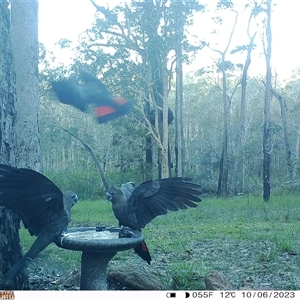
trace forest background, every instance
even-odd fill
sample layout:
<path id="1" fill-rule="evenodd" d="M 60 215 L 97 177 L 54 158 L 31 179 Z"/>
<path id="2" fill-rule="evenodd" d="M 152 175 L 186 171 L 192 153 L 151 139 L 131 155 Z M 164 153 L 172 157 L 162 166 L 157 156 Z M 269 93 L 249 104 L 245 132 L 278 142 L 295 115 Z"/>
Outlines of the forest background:
<path id="1" fill-rule="evenodd" d="M 120 2 L 110 8 L 92 1 L 87 1 L 96 16 L 88 28 L 72 41 L 66 38 L 59 40 L 53 49 L 46 44 L 40 43 L 40 133 L 43 162 L 43 172 L 64 189 L 74 189 L 81 198 L 98 198 L 101 193 L 101 180 L 93 159 L 80 142 L 72 134 L 88 145 L 101 163 L 109 183 L 119 184 L 129 180 L 138 183 L 151 178 L 155 179 L 161 176 L 189 176 L 202 185 L 204 193 L 221 196 L 229 196 L 245 194 L 262 195 L 266 187 L 265 161 L 269 159 L 269 187 L 272 193 L 298 192 L 299 187 L 300 126 L 298 121 L 299 113 L 299 69 L 295 68 L 289 77 L 282 77 L 272 65 L 272 35 L 276 36 L 270 15 L 276 10 L 276 2 L 268 9 L 266 3 L 254 1 L 246 2 L 216 1 L 208 6 L 196 1 L 146 1 L 147 10 L 137 1 Z M 50 80 L 76 75 L 79 64 L 84 64 L 106 84 L 113 94 L 126 96 L 134 101 L 134 108 L 130 114 L 107 124 L 96 124 L 92 117 L 84 114 L 71 107 L 58 103 L 49 85 Z M 175 117 L 169 125 L 161 129 L 147 121 L 151 113 L 157 114 L 164 107 L 156 101 L 156 97 L 163 99 L 163 104 L 171 109 Z M 163 170 L 164 156 L 166 157 L 167 171 Z"/>

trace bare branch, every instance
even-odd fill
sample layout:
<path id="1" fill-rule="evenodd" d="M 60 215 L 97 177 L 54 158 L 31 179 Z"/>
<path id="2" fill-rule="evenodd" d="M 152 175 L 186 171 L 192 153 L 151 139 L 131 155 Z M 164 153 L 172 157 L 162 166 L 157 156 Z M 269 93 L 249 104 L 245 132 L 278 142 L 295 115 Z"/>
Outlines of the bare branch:
<path id="1" fill-rule="evenodd" d="M 71 135 L 71 136 L 75 138 L 81 143 L 91 156 L 94 162 L 102 180 L 103 185 L 106 191 L 108 188 L 108 184 L 105 177 L 104 171 L 99 161 L 91 148 L 80 138 L 68 130 L 61 127 L 57 127 L 64 131 Z"/>
<path id="2" fill-rule="evenodd" d="M 149 131 L 149 133 L 152 137 L 157 145 L 160 149 L 163 149 L 163 146 L 161 142 L 161 139 L 158 128 L 153 126 L 152 125 L 147 117 L 141 103 L 140 107 L 135 107 L 135 109 L 136 109 L 142 113 L 144 120 L 146 124 L 145 128 Z M 135 90 L 136 89 L 131 88 L 135 93 L 139 95 L 139 97 L 142 101 L 141 102 L 145 101 L 149 102 L 150 100 L 146 97 L 139 91 Z M 154 107 L 155 111 L 155 115 L 156 121 L 155 119 L 155 124 L 157 124 L 158 112 L 159 108 L 161 110 L 163 109 L 159 107 L 152 101 L 151 101 Z"/>
<path id="3" fill-rule="evenodd" d="M 217 49 L 211 48 L 209 44 L 206 44 L 207 47 L 213 51 L 219 53 L 222 57 L 224 61 L 225 54 L 226 54 L 231 43 L 232 38 L 236 27 L 237 21 L 239 15 L 238 12 L 235 12 L 236 14 L 233 26 L 230 34 L 229 39 L 224 51 L 222 51 Z"/>
<path id="4" fill-rule="evenodd" d="M 102 35 L 103 33 L 107 34 L 120 37 L 120 38 L 124 39 L 125 43 L 123 44 L 118 43 L 109 45 L 107 44 L 98 44 L 98 46 L 105 46 L 107 47 L 111 46 L 116 48 L 125 47 L 136 51 L 142 55 L 142 50 L 138 45 L 136 38 L 132 35 L 130 30 L 129 29 L 127 34 L 124 29 L 125 28 L 118 20 L 116 15 L 112 13 L 112 11 L 96 4 L 94 0 L 90 0 L 91 2 L 97 10 L 97 11 L 102 13 L 105 17 L 107 19 L 112 19 L 113 16 L 113 22 L 119 31 L 114 31 L 107 29 L 103 29 L 102 31 Z M 132 41 L 134 40 L 135 42 Z"/>

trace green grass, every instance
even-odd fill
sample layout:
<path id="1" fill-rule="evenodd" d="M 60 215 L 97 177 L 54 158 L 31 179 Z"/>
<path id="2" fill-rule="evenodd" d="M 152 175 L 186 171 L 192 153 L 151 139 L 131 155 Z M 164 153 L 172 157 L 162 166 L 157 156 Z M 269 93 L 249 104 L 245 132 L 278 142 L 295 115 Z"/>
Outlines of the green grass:
<path id="1" fill-rule="evenodd" d="M 226 273 L 233 263 L 238 265 L 242 261 L 247 274 L 261 272 L 259 265 L 266 264 L 270 268 L 278 263 L 284 253 L 299 251 L 300 244 L 298 237 L 300 230 L 300 207 L 299 198 L 294 196 L 273 197 L 268 203 L 264 203 L 261 198 L 249 197 L 244 197 L 225 199 L 204 199 L 196 209 L 188 209 L 183 211 L 171 212 L 164 216 L 157 217 L 142 231 L 153 258 L 152 268 L 158 266 L 159 272 L 166 284 L 173 288 L 186 289 L 200 289 L 199 283 L 205 274 L 214 269 L 218 269 Z M 119 224 L 112 214 L 111 205 L 108 201 L 86 201 L 79 201 L 72 210 L 72 221 L 69 227 L 78 226 L 91 226 L 101 224 L 112 226 Z M 80 266 L 80 253 L 61 249 L 54 245 L 48 247 L 41 255 L 54 262 L 53 266 L 57 265 L 66 268 L 76 268 Z M 129 250 L 116 255 L 111 263 L 132 263 L 141 264 L 141 260 Z M 21 227 L 20 236 L 25 250 L 29 248 L 34 239 L 25 229 Z M 251 259 L 243 261 L 243 256 L 237 259 L 233 256 L 245 252 Z M 283 286 L 280 288 L 289 288 L 289 286 Z M 34 265 L 40 265 L 39 261 Z M 238 249 L 237 253 L 232 253 Z"/>

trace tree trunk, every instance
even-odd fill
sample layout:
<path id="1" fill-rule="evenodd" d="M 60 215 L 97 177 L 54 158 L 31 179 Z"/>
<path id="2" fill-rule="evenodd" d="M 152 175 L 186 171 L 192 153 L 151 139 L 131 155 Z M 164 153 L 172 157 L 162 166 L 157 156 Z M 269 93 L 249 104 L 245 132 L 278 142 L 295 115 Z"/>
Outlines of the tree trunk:
<path id="1" fill-rule="evenodd" d="M 288 174 L 288 178 L 291 180 L 293 176 L 293 166 L 291 158 L 292 157 L 292 153 L 290 145 L 289 137 L 288 132 L 288 126 L 287 124 L 286 109 L 287 111 L 283 97 L 273 89 L 271 89 L 271 93 L 278 99 L 280 106 L 281 113 L 281 117 L 283 129 L 284 141 L 286 154 L 286 158 Z"/>
<path id="2" fill-rule="evenodd" d="M 226 82 L 225 61 L 225 51 L 222 55 L 221 69 L 222 75 L 222 86 L 223 92 L 222 90 L 223 100 L 223 142 L 219 168 L 219 175 L 217 195 L 219 197 L 227 197 L 228 195 L 228 185 L 227 187 L 228 181 L 228 103 L 227 86 Z"/>
<path id="3" fill-rule="evenodd" d="M 183 99 L 183 83 L 182 72 L 183 74 L 182 67 L 182 51 L 183 29 L 183 25 L 181 21 L 182 17 L 180 19 L 181 13 L 176 20 L 179 22 L 177 28 L 180 33 L 178 33 L 181 38 L 178 38 L 175 53 L 176 51 L 176 87 L 175 110 L 175 172 L 176 176 L 184 176 L 184 146 L 183 125 L 182 115 Z"/>
<path id="4" fill-rule="evenodd" d="M 236 195 L 238 191 L 237 188 L 237 180 L 239 172 L 241 168 L 243 153 L 243 148 L 245 132 L 246 112 L 246 95 L 247 83 L 248 71 L 251 61 L 251 53 L 254 45 L 254 41 L 256 33 L 251 37 L 248 47 L 247 51 L 247 55 L 243 71 L 241 83 L 241 101 L 240 110 L 239 123 L 237 132 L 235 140 L 235 157 L 234 161 L 232 178 L 231 185 L 231 194 Z"/>
<path id="5" fill-rule="evenodd" d="M 156 14 L 156 10 L 161 8 L 151 1 L 147 1 L 143 3 L 144 11 L 144 17 L 145 23 L 149 25 L 145 29 L 148 39 L 146 46 L 147 57 L 145 61 L 149 62 L 151 82 L 151 92 L 153 100 L 154 112 L 153 110 L 155 122 L 151 124 L 156 127 L 156 132 L 160 143 L 158 146 L 158 162 L 157 160 L 159 178 L 168 177 L 169 171 L 169 164 L 170 166 L 168 151 L 168 108 L 164 101 L 167 101 L 168 81 L 167 66 L 167 55 L 162 38 L 158 33 L 161 21 L 160 18 L 153 18 Z"/>
<path id="6" fill-rule="evenodd" d="M 226 73 L 225 60 L 226 54 L 229 48 L 236 26 L 237 22 L 238 14 L 236 13 L 234 22 L 229 38 L 226 48 L 223 52 L 219 50 L 213 50 L 221 55 L 221 65 L 220 70 L 222 74 L 222 87 L 223 109 L 223 136 L 222 151 L 220 159 L 219 170 L 219 174 L 217 194 L 218 197 L 228 197 L 228 122 L 229 104 L 227 90 L 227 80 Z"/>
<path id="7" fill-rule="evenodd" d="M 153 159 L 153 151 L 152 140 L 151 136 L 147 136 L 145 139 L 146 148 L 145 153 L 145 168 L 144 181 L 152 180 Z M 148 101 L 145 104 L 145 114 L 149 121 L 150 111 L 150 105 Z"/>
<path id="8" fill-rule="evenodd" d="M 267 7 L 266 11 L 267 15 L 266 36 L 267 42 L 267 46 L 265 50 L 266 68 L 266 85 L 264 103 L 264 113 L 263 136 L 263 201 L 269 201 L 270 197 L 270 172 L 271 156 L 270 133 L 270 111 L 271 89 L 271 80 L 272 76 L 271 71 L 271 45 L 272 41 L 271 24 L 271 4 L 272 0 L 266 0 Z"/>
<path id="9" fill-rule="evenodd" d="M 17 151 L 16 163 L 18 167 L 27 167 L 38 171 L 42 171 L 41 158 L 41 151 L 39 139 L 39 127 L 38 123 L 39 103 L 38 59 L 38 4 L 37 0 L 30 1 L 12 1 L 11 6 L 11 31 L 12 45 L 15 61 L 17 96 L 17 101 L 15 106 L 17 111 L 16 126 L 17 140 Z"/>
<path id="10" fill-rule="evenodd" d="M 176 176 L 184 176 L 184 162 L 183 164 L 184 159 L 183 128 L 182 118 L 183 104 L 182 106 L 183 100 L 183 92 L 182 69 L 182 50 L 181 43 L 180 41 L 176 51 L 176 87 L 175 110 L 175 172 Z"/>
<path id="11" fill-rule="evenodd" d="M 38 130 L 38 124 L 37 120 L 39 95 L 38 82 L 38 50 L 37 27 L 37 1 L 23 2 L 11 1 L 11 32 L 10 29 L 10 18 L 7 1 L 0 1 L 0 30 L 1 50 L 0 69 L 3 73 L 2 79 L 0 83 L 2 86 L 0 90 L 5 92 L 1 97 L 2 101 L 1 112 L 1 147 L 2 163 L 13 165 L 20 167 L 30 167 L 39 170 L 41 169 L 41 159 Z M 0 262 L 1 274 L 5 274 L 13 264 L 21 258 L 21 254 L 20 242 L 18 232 L 20 220 L 15 216 L 1 208 L 0 213 L 0 239 L 1 257 Z M 27 278 L 22 274 L 11 283 L 13 289 L 26 289 L 28 284 Z M 4 278 L 0 277 L 1 287 L 4 286 Z M 12 57 L 14 57 L 14 66 Z"/>
<path id="12" fill-rule="evenodd" d="M 10 15 L 7 1 L 0 1 L 0 54 L 0 114 L 0 162 L 9 165 L 15 165 L 15 123 L 16 114 L 15 107 L 16 95 L 15 76 L 11 43 L 10 30 Z M 26 278 L 22 275 L 17 278 L 12 282 L 6 284 L 4 276 L 14 263 L 21 258 L 22 254 L 20 246 L 20 242 L 18 233 L 19 225 L 19 219 L 10 212 L 0 206 L 0 289 L 26 289 L 28 284 Z"/>
<path id="13" fill-rule="evenodd" d="M 296 138 L 295 153 L 295 159 L 298 160 L 299 160 L 300 156 L 300 125 L 298 125 L 297 130 Z M 295 170 L 294 171 L 295 173 Z"/>
<path id="14" fill-rule="evenodd" d="M 228 142 L 227 133 L 223 133 L 223 143 L 219 166 L 219 176 L 218 185 L 217 196 L 220 197 L 227 197 L 228 195 L 228 189 L 227 185 L 228 181 L 228 162 L 227 151 Z"/>
<path id="15" fill-rule="evenodd" d="M 163 108 L 162 137 L 161 135 L 163 148 L 162 149 L 162 161 L 161 178 L 166 178 L 170 177 L 169 150 L 169 137 L 168 116 L 168 78 L 167 65 L 168 64 L 164 63 L 163 70 L 163 84 L 164 88 L 163 95 Z"/>

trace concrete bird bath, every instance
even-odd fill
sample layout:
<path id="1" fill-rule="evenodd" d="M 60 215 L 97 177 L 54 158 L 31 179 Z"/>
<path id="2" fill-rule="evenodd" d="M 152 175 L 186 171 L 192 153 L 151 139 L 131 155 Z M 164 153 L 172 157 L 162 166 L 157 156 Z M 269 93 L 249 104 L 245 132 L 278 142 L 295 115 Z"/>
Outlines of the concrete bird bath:
<path id="1" fill-rule="evenodd" d="M 100 226 L 94 227 L 84 227 L 70 228 L 61 235 L 60 239 L 56 241 L 56 246 L 66 249 L 77 251 L 82 251 L 81 264 L 81 273 L 80 290 L 107 290 L 107 276 L 106 272 L 109 261 L 115 256 L 118 251 L 128 250 L 133 248 L 143 241 L 143 237 L 141 232 L 127 228 Z"/>

